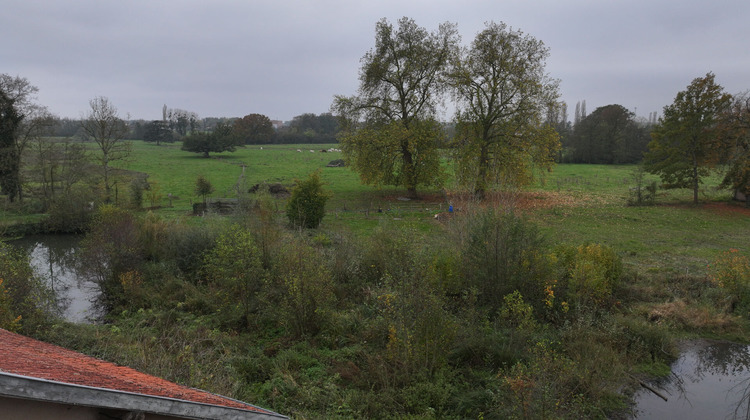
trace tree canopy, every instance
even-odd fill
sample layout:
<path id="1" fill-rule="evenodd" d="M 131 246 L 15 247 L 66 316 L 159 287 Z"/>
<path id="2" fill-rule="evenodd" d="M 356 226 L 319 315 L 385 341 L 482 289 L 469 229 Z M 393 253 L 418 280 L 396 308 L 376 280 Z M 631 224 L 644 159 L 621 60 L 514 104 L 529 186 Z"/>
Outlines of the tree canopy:
<path id="1" fill-rule="evenodd" d="M 742 193 L 749 204 L 750 193 L 750 93 L 746 92 L 735 97 L 731 105 L 722 115 L 719 126 L 721 138 L 726 148 L 726 157 L 727 169 L 722 183 L 723 187 L 731 188 L 737 193 Z"/>
<path id="2" fill-rule="evenodd" d="M 543 123 L 543 117 L 559 95 L 557 81 L 549 78 L 544 71 L 545 61 L 549 53 L 542 42 L 520 32 L 508 28 L 505 24 L 490 22 L 476 37 L 470 46 L 454 64 L 449 78 L 458 102 L 456 146 L 458 180 L 464 185 L 473 187 L 475 195 L 481 198 L 492 183 L 520 184 L 528 180 L 532 164 L 550 168 L 559 146 L 559 137 L 553 127 Z"/>
<path id="3" fill-rule="evenodd" d="M 204 158 L 209 158 L 209 153 L 219 153 L 227 151 L 233 152 L 240 143 L 233 134 L 232 126 L 223 122 L 219 122 L 212 132 L 194 132 L 190 134 L 183 139 L 183 144 L 181 150 L 202 154 Z"/>
<path id="4" fill-rule="evenodd" d="M 663 116 L 652 133 L 652 139 L 648 146 L 649 150 L 645 155 L 644 164 L 647 171 L 659 175 L 666 188 L 693 188 L 693 199 L 696 204 L 698 199 L 699 186 L 712 168 L 720 161 L 723 148 L 719 138 L 718 120 L 720 115 L 730 105 L 731 95 L 723 91 L 723 87 L 716 83 L 714 74 L 709 72 L 703 77 L 694 79 L 687 89 L 677 94 L 673 104 L 664 107 Z"/>
<path id="5" fill-rule="evenodd" d="M 155 142 L 158 146 L 162 143 L 173 143 L 175 140 L 175 135 L 169 127 L 169 123 L 164 120 L 155 120 L 145 124 L 143 136 L 143 140 L 147 142 Z"/>
<path id="6" fill-rule="evenodd" d="M 441 93 L 445 90 L 444 76 L 447 65 L 456 53 L 458 37 L 454 24 L 444 23 L 433 33 L 419 26 L 411 19 L 403 17 L 395 28 L 385 18 L 376 24 L 375 47 L 364 55 L 360 72 L 360 86 L 357 95 L 350 97 L 337 96 L 332 107 L 333 111 L 342 118 L 343 133 L 340 137 L 343 151 L 351 167 L 358 172 L 365 183 L 376 185 L 392 185 L 406 187 L 409 197 L 417 197 L 417 186 L 436 184 L 441 180 L 437 141 L 442 133 L 436 119 L 436 111 Z"/>
<path id="7" fill-rule="evenodd" d="M 612 104 L 598 108 L 588 115 L 584 117 L 576 124 L 572 133 L 565 141 L 565 161 L 576 163 L 618 164 L 623 163 L 637 163 L 641 161 L 649 140 L 648 126 L 639 124 L 635 121 L 635 114 L 619 104 Z"/>
<path id="8" fill-rule="evenodd" d="M 32 140 L 38 140 L 49 132 L 55 120 L 45 107 L 36 102 L 37 87 L 32 85 L 26 78 L 4 74 L 0 74 L 0 91 L 5 96 L 2 100 L 4 111 L 4 137 L 0 143 L 2 143 L 2 163 L 0 163 L 0 171 L 3 171 L 4 186 L 3 191 L 13 202 L 17 197 L 19 201 L 23 200 L 23 181 L 20 169 L 25 149 Z M 14 125 L 12 136 L 10 134 L 10 125 Z M 14 108 L 12 113 L 9 107 Z"/>
<path id="9" fill-rule="evenodd" d="M 0 88 L 0 192 L 8 196 L 8 199 L 12 202 L 20 195 L 21 185 L 19 171 L 20 173 L 20 157 L 15 146 L 16 139 L 18 135 L 19 126 L 23 118 L 19 113 L 13 100 Z"/>
<path id="10" fill-rule="evenodd" d="M 267 116 L 260 114 L 250 114 L 234 121 L 233 126 L 233 135 L 237 137 L 237 141 L 243 144 L 266 144 L 271 143 L 275 132 L 271 121 Z"/>
<path id="11" fill-rule="evenodd" d="M 89 101 L 90 108 L 89 112 L 81 122 L 81 128 L 85 139 L 95 142 L 99 150 L 98 158 L 101 164 L 105 193 L 105 201 L 109 202 L 112 197 L 112 189 L 114 185 L 111 175 L 110 162 L 127 159 L 131 151 L 131 144 L 123 140 L 128 132 L 127 124 L 119 117 L 117 108 L 105 97 L 99 96 Z"/>

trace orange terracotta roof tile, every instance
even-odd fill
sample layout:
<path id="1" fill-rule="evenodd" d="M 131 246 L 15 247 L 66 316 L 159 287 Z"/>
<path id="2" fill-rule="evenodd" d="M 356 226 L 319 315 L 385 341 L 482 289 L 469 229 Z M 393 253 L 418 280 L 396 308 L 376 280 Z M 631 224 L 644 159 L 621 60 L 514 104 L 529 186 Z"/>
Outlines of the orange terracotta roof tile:
<path id="1" fill-rule="evenodd" d="M 13 374 L 70 384 L 180 400 L 263 413 L 277 414 L 242 402 L 204 391 L 176 384 L 160 378 L 145 374 L 128 367 L 120 366 L 54 345 L 0 329 L 0 372 Z"/>

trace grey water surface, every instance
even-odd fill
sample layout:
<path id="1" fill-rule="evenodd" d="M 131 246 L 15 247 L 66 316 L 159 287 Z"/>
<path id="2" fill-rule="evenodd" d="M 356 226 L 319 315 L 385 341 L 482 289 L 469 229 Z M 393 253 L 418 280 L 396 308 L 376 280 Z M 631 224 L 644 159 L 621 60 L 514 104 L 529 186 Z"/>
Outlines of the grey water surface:
<path id="1" fill-rule="evenodd" d="M 690 340 L 683 343 L 680 356 L 673 364 L 671 376 L 650 384 L 656 390 L 667 397 L 666 401 L 644 388 L 636 394 L 634 418 L 641 419 L 677 419 L 681 420 L 704 419 L 750 419 L 750 346 L 731 342 L 706 340 Z"/>
<path id="2" fill-rule="evenodd" d="M 81 323 L 91 322 L 97 318 L 98 314 L 95 308 L 94 302 L 99 293 L 97 286 L 83 277 L 79 271 L 76 253 L 79 249 L 80 237 L 73 235 L 33 235 L 9 242 L 29 254 L 30 261 L 36 275 L 44 279 L 54 291 L 58 302 L 58 307 L 63 318 L 70 322 Z"/>

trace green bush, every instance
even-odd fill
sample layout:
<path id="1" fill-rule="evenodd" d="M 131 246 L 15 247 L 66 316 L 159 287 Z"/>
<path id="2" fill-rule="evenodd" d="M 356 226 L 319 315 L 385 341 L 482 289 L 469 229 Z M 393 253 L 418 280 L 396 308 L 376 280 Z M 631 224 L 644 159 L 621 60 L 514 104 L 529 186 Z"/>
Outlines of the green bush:
<path id="1" fill-rule="evenodd" d="M 451 314 L 446 310 L 443 298 L 435 292 L 425 279 L 418 276 L 410 276 L 402 278 L 393 278 L 388 275 L 385 279 L 385 289 L 378 297 L 379 315 L 384 321 L 384 325 L 387 329 L 386 358 L 393 368 L 394 374 L 392 380 L 405 384 L 410 383 L 420 375 L 431 375 L 446 365 L 457 331 L 457 326 Z"/>
<path id="2" fill-rule="evenodd" d="M 70 233 L 77 233 L 84 232 L 87 228 L 92 219 L 95 207 L 99 198 L 95 191 L 92 191 L 91 186 L 77 185 L 63 196 L 59 196 L 54 199 L 50 205 L 48 213 L 47 223 L 49 230 L 53 232 Z"/>
<path id="3" fill-rule="evenodd" d="M 710 276 L 713 283 L 717 285 L 726 295 L 728 303 L 728 308 L 730 312 L 738 312 L 745 316 L 750 315 L 750 260 L 736 249 L 731 249 L 719 255 L 709 267 Z"/>
<path id="4" fill-rule="evenodd" d="M 518 290 L 526 301 L 537 309 L 541 309 L 545 300 L 545 285 L 552 274 L 551 266 L 545 251 L 546 243 L 536 227 L 513 213 L 501 213 L 496 210 L 488 209 L 477 213 L 468 217 L 467 224 L 463 229 L 466 233 L 461 249 L 463 272 L 463 276 L 466 282 L 465 289 L 475 287 L 478 291 L 479 304 L 486 307 L 498 308 L 502 303 L 505 296 Z"/>
<path id="5" fill-rule="evenodd" d="M 122 304 L 128 304 L 125 293 L 126 288 L 133 285 L 127 283 L 138 282 L 140 277 L 138 273 L 145 259 L 145 252 L 139 237 L 139 230 L 138 221 L 132 213 L 111 205 L 104 205 L 97 210 L 89 231 L 81 243 L 82 247 L 81 260 L 83 271 L 91 281 L 97 284 L 101 292 L 99 300 L 104 309 L 109 311 Z"/>
<path id="6" fill-rule="evenodd" d="M 298 182 L 291 192 L 291 196 L 286 208 L 286 214 L 291 224 L 296 227 L 309 228 L 317 228 L 325 215 L 325 205 L 331 194 L 323 189 L 323 184 L 320 178 L 320 173 L 317 171 L 312 173 L 304 180 Z"/>
<path id="7" fill-rule="evenodd" d="M 232 317 L 240 319 L 239 325 L 231 325 L 237 329 L 243 329 L 251 326 L 250 315 L 257 310 L 258 302 L 258 294 L 262 289 L 266 275 L 261 263 L 260 252 L 250 232 L 237 225 L 233 225 L 227 231 L 217 238 L 215 245 L 206 253 L 202 270 L 203 276 L 211 286 L 220 303 L 220 310 L 226 314 L 237 314 Z"/>
<path id="8" fill-rule="evenodd" d="M 180 273 L 186 280 L 197 282 L 200 268 L 203 262 L 203 257 L 214 245 L 216 239 L 220 233 L 220 229 L 210 223 L 204 223 L 198 226 L 189 225 L 182 223 L 177 224 L 170 224 L 165 233 L 164 241 L 161 245 L 160 250 L 160 258 L 174 265 Z"/>
<path id="9" fill-rule="evenodd" d="M 39 278 L 35 277 L 27 256 L 12 246 L 0 241 L 0 324 L 5 328 L 30 334 L 48 325 L 56 309 L 54 292 L 48 284 Z"/>
<path id="10" fill-rule="evenodd" d="M 567 299 L 578 309 L 600 309 L 611 305 L 613 293 L 619 285 L 622 269 L 622 260 L 611 247 L 599 244 L 589 244 L 576 247 L 570 246 L 560 246 L 555 249 L 554 254 L 562 270 L 562 287 L 566 294 Z"/>
<path id="11" fill-rule="evenodd" d="M 265 294 L 266 313 L 275 317 L 293 336 L 298 337 L 314 335 L 327 326 L 335 305 L 335 294 L 331 275 L 320 255 L 315 248 L 305 243 L 302 238 L 289 237 L 285 243 L 279 248 Z"/>

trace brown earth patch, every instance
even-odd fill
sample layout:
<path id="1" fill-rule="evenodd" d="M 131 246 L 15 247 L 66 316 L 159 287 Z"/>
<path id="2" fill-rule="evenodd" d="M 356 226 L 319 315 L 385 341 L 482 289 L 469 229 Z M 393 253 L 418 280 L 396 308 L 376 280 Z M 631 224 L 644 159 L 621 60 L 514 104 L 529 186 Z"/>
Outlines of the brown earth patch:
<path id="1" fill-rule="evenodd" d="M 692 203 L 666 204 L 667 207 L 684 208 L 694 208 L 706 211 L 723 216 L 730 216 L 739 215 L 750 216 L 750 208 L 746 207 L 744 203 L 736 202 L 710 202 L 696 205 Z"/>
<path id="2" fill-rule="evenodd" d="M 587 206 L 595 203 L 597 197 L 594 197 L 548 191 L 524 191 L 522 192 L 496 192 L 488 193 L 485 199 L 480 201 L 473 198 L 471 194 L 467 193 L 458 193 L 448 194 L 448 201 L 453 204 L 455 208 L 486 207 L 498 207 L 515 208 L 529 210 L 545 209 L 559 207 L 574 207 Z"/>

